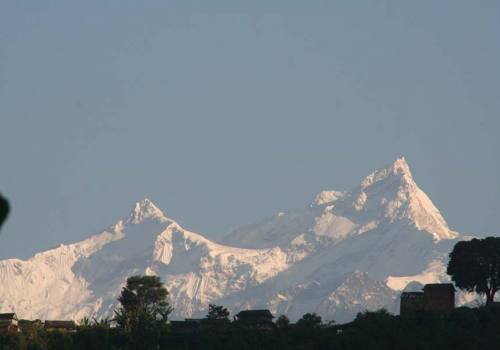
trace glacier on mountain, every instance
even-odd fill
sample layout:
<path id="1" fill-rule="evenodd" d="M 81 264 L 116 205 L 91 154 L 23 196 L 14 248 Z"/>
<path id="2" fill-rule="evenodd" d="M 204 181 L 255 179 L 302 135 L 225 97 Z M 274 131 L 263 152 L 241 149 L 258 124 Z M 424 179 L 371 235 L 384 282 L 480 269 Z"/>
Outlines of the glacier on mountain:
<path id="1" fill-rule="evenodd" d="M 205 315 L 209 303 L 223 304 L 233 312 L 247 308 L 269 308 L 274 314 L 286 314 L 294 320 L 307 312 L 316 312 L 328 320 L 345 321 L 352 319 L 357 312 L 385 307 L 397 313 L 397 296 L 409 284 L 449 281 L 444 269 L 448 254 L 456 242 L 466 237 L 450 229 L 438 210 L 429 198 L 416 184 L 405 159 L 401 157 L 388 167 L 368 175 L 357 188 L 347 192 L 329 190 L 320 192 L 309 206 L 298 212 L 279 214 L 255 224 L 243 226 L 231 232 L 219 244 L 186 229 L 168 217 L 148 199 L 136 203 L 130 215 L 103 232 L 77 243 L 65 245 L 37 254 L 28 260 L 10 259 L 0 261 L 0 312 L 15 311 L 20 317 L 32 319 L 80 319 L 86 316 L 102 317 L 112 316 L 120 292 L 128 276 L 136 274 L 155 274 L 161 277 L 170 293 L 170 299 L 174 308 L 173 319 Z"/>

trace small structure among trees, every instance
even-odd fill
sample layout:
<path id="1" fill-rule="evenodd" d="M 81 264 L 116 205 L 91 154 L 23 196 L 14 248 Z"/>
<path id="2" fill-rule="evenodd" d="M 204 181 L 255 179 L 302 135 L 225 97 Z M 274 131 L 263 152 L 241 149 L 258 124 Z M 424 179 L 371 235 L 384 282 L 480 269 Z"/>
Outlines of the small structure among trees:
<path id="1" fill-rule="evenodd" d="M 48 331 L 57 331 L 61 332 L 68 333 L 76 332 L 76 325 L 74 321 L 68 320 L 46 320 L 44 323 L 44 329 Z"/>
<path id="2" fill-rule="evenodd" d="M 424 292 L 402 292 L 400 300 L 400 315 L 405 317 L 414 316 L 419 312 L 425 309 L 424 298 Z"/>
<path id="3" fill-rule="evenodd" d="M 400 307 L 400 315 L 403 317 L 410 317 L 415 315 L 420 312 L 428 312 L 442 314 L 447 314 L 452 312 L 455 307 L 455 289 L 452 283 L 445 283 L 443 284 L 426 284 L 424 287 L 422 292 L 404 292 L 401 294 Z"/>
<path id="4" fill-rule="evenodd" d="M 424 291 L 424 302 L 425 308 L 429 311 L 437 313 L 450 313 L 454 310 L 455 306 L 455 289 L 452 283 L 440 283 L 442 284 L 435 283 L 437 284 L 426 284 L 423 289 Z"/>
<path id="5" fill-rule="evenodd" d="M 184 321 L 176 320 L 170 321 L 170 328 L 173 333 L 186 333 L 196 331 L 198 331 L 201 327 L 202 322 L 207 319 L 185 319 Z"/>
<path id="6" fill-rule="evenodd" d="M 3 313 L 1 314 L 0 315 L 0 333 L 13 332 L 18 332 L 19 330 L 19 322 L 16 314 L 14 313 Z"/>
<path id="7" fill-rule="evenodd" d="M 263 330 L 271 330 L 275 328 L 275 324 L 273 322 L 274 317 L 269 310 L 265 309 L 260 310 L 244 310 L 239 312 L 235 317 L 235 321 L 237 324 L 247 328 L 251 328 Z"/>

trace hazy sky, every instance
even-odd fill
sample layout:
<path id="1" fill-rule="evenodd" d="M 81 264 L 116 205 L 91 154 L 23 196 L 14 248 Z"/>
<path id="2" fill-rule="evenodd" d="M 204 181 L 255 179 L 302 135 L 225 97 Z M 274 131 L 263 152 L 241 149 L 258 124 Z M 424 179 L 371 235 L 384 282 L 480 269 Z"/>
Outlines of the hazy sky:
<path id="1" fill-rule="evenodd" d="M 500 233 L 500 1 L 493 1 L 198 1 L 46 1 L 3 1 L 0 5 L 0 191 L 11 200 L 13 211 L 0 236 L 0 258 L 29 255 L 38 250 L 84 238 L 102 230 L 128 214 L 134 202 L 148 196 L 181 225 L 214 238 L 237 225 L 252 222 L 280 211 L 304 208 L 321 189 L 349 190 L 371 171 L 383 167 L 401 155 L 406 156 L 416 180 L 442 212 L 452 228 L 462 232 L 486 234 Z"/>

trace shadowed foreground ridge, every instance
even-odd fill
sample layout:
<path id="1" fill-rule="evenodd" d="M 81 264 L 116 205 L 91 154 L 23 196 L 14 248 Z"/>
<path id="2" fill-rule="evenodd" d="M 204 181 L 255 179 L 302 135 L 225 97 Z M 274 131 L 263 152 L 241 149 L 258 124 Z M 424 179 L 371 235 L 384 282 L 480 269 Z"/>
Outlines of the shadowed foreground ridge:
<path id="1" fill-rule="evenodd" d="M 314 349 L 362 350 L 368 349 L 379 350 L 395 349 L 402 350 L 450 350 L 498 349 L 500 341 L 500 311 L 485 307 L 477 309 L 461 308 L 454 310 L 450 315 L 437 317 L 423 313 L 413 318 L 402 318 L 390 314 L 384 310 L 360 313 L 352 323 L 337 325 L 307 323 L 302 326 L 286 324 L 273 330 L 259 330 L 241 327 L 236 324 L 215 322 L 195 331 L 179 332 L 167 329 L 158 335 L 157 342 L 152 343 L 145 337 L 140 345 L 133 347 L 129 338 L 131 335 L 122 329 L 111 328 L 105 323 L 96 323 L 79 327 L 76 333 L 46 332 L 35 324 L 24 323 L 24 332 L 0 335 L 0 349 L 18 350 L 35 349 L 43 350 L 50 349 L 84 350 L 91 349 L 141 350 L 156 349 L 188 349 L 192 350 L 229 349 L 294 349 L 299 350 Z"/>

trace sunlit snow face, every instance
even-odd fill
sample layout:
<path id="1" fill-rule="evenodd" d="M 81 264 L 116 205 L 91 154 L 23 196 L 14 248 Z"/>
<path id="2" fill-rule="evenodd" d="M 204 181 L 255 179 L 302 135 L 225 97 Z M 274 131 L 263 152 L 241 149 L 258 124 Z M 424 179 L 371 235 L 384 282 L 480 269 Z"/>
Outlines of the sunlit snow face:
<path id="1" fill-rule="evenodd" d="M 347 319 L 362 308 L 387 306 L 390 310 L 397 289 L 414 280 L 423 282 L 443 280 L 443 262 L 447 255 L 446 238 L 453 235 L 433 204 L 414 182 L 401 160 L 387 169 L 369 175 L 359 187 L 350 192 L 324 191 L 316 196 L 315 201 L 301 211 L 275 215 L 264 221 L 237 229 L 224 240 L 225 244 L 215 243 L 198 234 L 186 230 L 165 215 L 149 199 L 137 203 L 126 220 L 119 220 L 111 229 L 75 244 L 66 245 L 41 253 L 26 261 L 18 260 L 0 261 L 0 283 L 7 288 L 0 288 L 0 311 L 15 307 L 19 315 L 30 318 L 71 318 L 86 313 L 105 316 L 111 313 L 124 280 L 132 274 L 157 274 L 165 281 L 175 308 L 175 315 L 182 317 L 204 314 L 208 303 L 217 302 L 235 310 L 242 307 L 267 307 L 276 312 L 288 312 L 293 319 L 299 312 L 316 311 L 339 320 Z"/>

